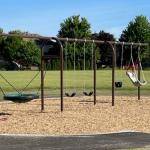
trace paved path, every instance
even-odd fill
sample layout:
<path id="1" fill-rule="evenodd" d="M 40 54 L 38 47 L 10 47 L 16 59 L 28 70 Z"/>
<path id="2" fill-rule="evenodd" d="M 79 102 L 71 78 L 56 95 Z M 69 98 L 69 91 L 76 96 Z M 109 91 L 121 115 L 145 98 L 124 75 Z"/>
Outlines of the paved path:
<path id="1" fill-rule="evenodd" d="M 104 134 L 102 135 L 89 135 L 83 136 L 85 135 L 77 136 L 18 136 L 0 135 L 0 150 L 107 150 L 120 149 L 139 148 L 141 149 L 145 147 L 145 148 L 150 150 L 150 134 L 140 133 L 127 132 L 125 133 Z"/>

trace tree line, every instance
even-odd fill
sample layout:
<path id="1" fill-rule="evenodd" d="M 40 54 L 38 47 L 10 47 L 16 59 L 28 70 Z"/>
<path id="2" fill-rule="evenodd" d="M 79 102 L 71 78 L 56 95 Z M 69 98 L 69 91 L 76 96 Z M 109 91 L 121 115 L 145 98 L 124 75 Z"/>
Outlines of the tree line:
<path id="1" fill-rule="evenodd" d="M 98 68 L 112 67 L 112 51 L 109 45 L 105 43 L 100 45 L 96 44 L 86 43 L 75 43 L 63 42 L 64 52 L 64 57 L 65 69 L 74 69 L 74 62 L 75 64 L 75 68 L 80 70 L 87 69 L 92 69 L 92 48 L 96 49 L 97 65 Z M 30 68 L 32 66 L 40 66 L 40 48 L 36 40 L 33 39 L 31 40 L 24 39 L 20 37 L 0 37 L 0 59 L 4 59 L 7 63 L 1 63 L 0 68 L 7 69 L 7 70 L 11 69 L 9 64 L 14 61 L 26 68 Z M 101 30 L 97 33 L 92 33 L 91 26 L 87 19 L 84 17 L 79 16 L 81 15 L 75 15 L 77 16 L 72 16 L 65 19 L 60 25 L 60 29 L 59 29 L 57 37 L 70 38 L 90 39 L 108 41 L 117 41 L 113 34 L 105 32 L 106 31 Z M 134 18 L 134 20 L 130 21 L 126 28 L 122 32 L 121 37 L 120 35 L 119 41 L 130 42 L 142 42 L 150 43 L 150 22 L 146 17 L 141 15 Z M 123 62 L 121 62 L 121 54 L 122 56 L 121 46 L 116 46 L 117 54 L 117 59 L 116 63 L 119 68 L 122 63 L 123 65 L 127 65 L 129 61 L 131 55 L 129 46 L 124 46 L 123 56 L 124 56 Z M 142 47 L 140 55 L 142 57 L 143 67 L 150 67 L 150 55 L 149 48 Z M 47 65 L 48 69 L 54 70 L 59 68 L 59 59 L 52 59 Z M 32 35 L 27 32 L 22 32 L 18 30 L 10 31 L 9 34 L 14 34 L 23 35 L 21 34 Z M 133 50 L 133 55 L 136 60 L 137 57 L 137 51 Z M 4 33 L 2 29 L 0 29 L 0 33 Z M 132 48 L 137 50 L 137 46 Z M 85 69 L 84 67 L 85 64 Z"/>

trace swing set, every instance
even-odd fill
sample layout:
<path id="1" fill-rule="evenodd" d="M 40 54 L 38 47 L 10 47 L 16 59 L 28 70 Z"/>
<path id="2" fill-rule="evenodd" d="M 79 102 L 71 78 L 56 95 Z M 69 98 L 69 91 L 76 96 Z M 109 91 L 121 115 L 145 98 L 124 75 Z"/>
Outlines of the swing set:
<path id="1" fill-rule="evenodd" d="M 130 53 L 131 51 L 130 58 L 129 65 L 128 65 L 126 73 L 127 75 L 135 86 L 138 87 L 143 86 L 147 84 L 147 81 L 146 81 L 142 66 L 140 56 L 140 45 L 138 48 L 138 57 L 136 61 L 134 61 L 133 56 L 133 43 L 131 44 Z M 138 77 L 138 73 L 137 70 L 138 72 L 137 67 L 139 70 L 140 72 L 141 70 L 141 80 L 140 77 Z M 133 67 L 130 67 L 131 66 Z"/>
<path id="2" fill-rule="evenodd" d="M 47 45 L 46 48 L 43 48 L 45 44 L 44 42 L 41 48 L 41 63 L 40 70 L 37 74 L 35 74 L 22 91 L 17 90 L 1 73 L 0 77 L 6 81 L 17 93 L 17 98 L 14 93 L 6 94 L 4 92 L 1 87 L 1 90 L 4 95 L 4 99 L 10 100 L 14 102 L 27 102 L 34 99 L 39 97 L 39 94 L 34 94 L 24 93 L 24 91 L 33 81 L 39 74 L 40 71 L 40 75 L 41 78 L 39 91 L 41 91 L 41 111 L 45 110 L 44 109 L 44 85 L 45 71 L 44 67 L 46 62 L 46 60 L 50 60 L 53 58 L 59 58 L 60 62 L 60 107 L 62 112 L 64 108 L 64 96 L 69 97 L 73 97 L 77 95 L 75 84 L 75 80 L 73 80 L 74 84 L 74 90 L 70 92 L 68 88 L 64 88 L 64 59 L 66 62 L 66 68 L 65 68 L 67 71 L 67 63 L 69 55 L 68 51 L 68 42 L 73 42 L 73 62 L 74 66 L 73 67 L 74 76 L 75 78 L 76 66 L 76 43 L 83 43 L 83 61 L 84 69 L 83 67 L 84 72 L 86 71 L 86 67 L 85 63 L 86 57 L 86 43 L 91 43 L 91 70 L 93 70 L 92 80 L 93 88 L 89 91 L 86 90 L 86 82 L 84 79 L 83 86 L 83 95 L 86 96 L 93 96 L 93 101 L 95 106 L 96 102 L 96 51 L 93 44 L 95 44 L 99 45 L 100 44 L 108 44 L 112 50 L 112 106 L 114 106 L 115 98 L 115 88 L 119 88 L 123 86 L 121 81 L 115 81 L 116 56 L 116 52 L 115 45 L 122 45 L 121 60 L 121 68 L 122 66 L 123 58 L 124 46 L 131 46 L 130 49 L 131 54 L 130 56 L 129 67 L 132 63 L 133 67 L 131 71 L 128 67 L 126 73 L 129 78 L 136 87 L 138 87 L 138 99 L 140 99 L 140 87 L 145 85 L 147 82 L 145 78 L 141 63 L 140 56 L 140 47 L 143 46 L 148 46 L 148 44 L 146 43 L 135 43 L 125 42 L 105 41 L 95 40 L 83 39 L 61 38 L 50 37 L 36 36 L 21 35 L 7 34 L 0 34 L 0 36 L 4 36 L 6 37 L 11 36 L 11 37 L 15 36 L 20 36 L 24 38 L 35 39 L 42 41 L 46 41 Z M 135 67 L 135 63 L 133 57 L 133 46 L 138 46 L 138 63 L 137 67 Z M 65 56 L 62 42 L 66 42 L 66 47 Z M 140 73 L 142 73 L 142 77 L 141 79 Z M 51 43 L 47 43 L 48 40 Z"/>
<path id="3" fill-rule="evenodd" d="M 75 80 L 76 74 L 75 75 L 76 71 L 76 45 L 77 39 L 75 39 L 75 41 L 73 43 L 73 80 L 72 78 L 73 84 L 73 91 L 71 92 L 70 90 L 70 93 L 66 87 L 65 91 L 66 89 L 65 96 L 69 97 L 73 97 L 77 95 L 76 88 L 76 84 Z M 86 39 L 85 39 L 83 47 L 83 71 L 86 72 Z M 67 72 L 68 69 L 68 55 L 69 57 L 68 52 L 68 37 L 66 40 L 65 46 L 66 44 L 65 49 L 65 65 L 66 63 L 65 68 Z M 83 81 L 84 79 L 83 84 L 83 95 L 86 96 L 92 96 L 93 94 L 93 89 L 92 89 L 89 91 L 86 90 L 86 82 L 84 78 Z M 94 40 L 91 46 L 91 69 L 93 72 L 93 58 L 94 44 Z M 80 57 L 79 55 L 80 59 L 82 59 L 82 53 Z M 66 86 L 67 88 L 67 84 L 66 82 Z M 86 76 L 86 75 L 87 74 L 83 75 Z"/>
<path id="4" fill-rule="evenodd" d="M 76 57 L 75 59 L 76 55 L 75 57 L 76 49 L 76 40 L 73 44 L 73 55 L 74 53 L 73 62 L 73 80 L 74 84 L 73 82 L 74 88 L 72 92 L 70 90 L 69 92 L 67 88 L 66 89 L 65 96 L 69 97 L 73 97 L 76 95 L 76 91 L 75 87 L 76 89 L 75 84 L 75 79 L 74 81 L 75 77 L 75 73 L 76 67 L 75 62 L 76 64 Z M 66 45 L 65 58 L 66 64 L 66 68 L 65 68 L 67 72 L 68 68 L 68 55 L 69 57 L 68 52 L 68 39 L 67 37 Z M 67 87 L 67 83 L 66 82 L 66 87 Z"/>
<path id="5" fill-rule="evenodd" d="M 130 80 L 133 84 L 134 86 L 138 87 L 143 86 L 147 84 L 147 81 L 146 81 L 142 66 L 140 57 L 140 53 L 141 51 L 140 46 L 138 46 L 137 51 L 137 57 L 135 61 L 134 62 L 133 53 L 133 43 L 131 43 L 130 48 L 130 57 L 129 62 L 126 69 L 126 74 Z M 123 61 L 124 53 L 123 55 L 124 51 L 124 42 L 122 43 L 121 52 L 121 63 L 120 61 L 121 65 L 121 71 L 123 68 Z M 115 83 L 115 87 L 117 88 L 121 88 L 123 85 L 122 81 L 116 81 Z M 142 76 L 138 77 L 138 71 L 142 72 L 141 73 L 141 75 Z"/>
<path id="6" fill-rule="evenodd" d="M 26 85 L 22 90 L 18 90 L 10 81 L 9 82 L 7 78 L 6 80 L 6 77 L 0 73 L 0 77 L 11 87 L 12 87 L 12 89 L 16 92 L 10 93 L 5 93 L 2 87 L 0 87 L 1 90 L 3 94 L 4 100 L 8 100 L 12 101 L 16 103 L 25 103 L 31 101 L 31 100 L 39 98 L 39 90 L 35 93 L 26 93 L 25 91 L 29 86 L 37 77 L 39 75 L 40 71 L 38 71 L 33 77 Z"/>

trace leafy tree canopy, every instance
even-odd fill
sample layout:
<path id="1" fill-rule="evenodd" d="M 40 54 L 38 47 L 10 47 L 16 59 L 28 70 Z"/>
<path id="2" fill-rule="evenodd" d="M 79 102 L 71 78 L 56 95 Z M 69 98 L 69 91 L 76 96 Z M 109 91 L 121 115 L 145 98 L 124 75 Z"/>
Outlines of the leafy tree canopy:
<path id="1" fill-rule="evenodd" d="M 98 66 L 102 67 L 100 66 L 110 66 L 111 68 L 112 62 L 112 49 L 109 44 L 104 43 L 104 44 L 97 45 L 99 48 L 100 59 L 98 65 Z M 93 35 L 93 39 L 105 41 L 115 41 L 114 35 L 109 33 L 105 32 L 103 30 L 98 33 L 94 33 Z"/>
<path id="2" fill-rule="evenodd" d="M 3 29 L 1 27 L 0 30 L 0 34 L 3 33 Z"/>
<path id="3" fill-rule="evenodd" d="M 82 38 L 82 39 L 84 38 L 88 39 L 91 38 L 91 29 L 90 24 L 85 17 L 80 17 L 80 15 L 76 15 L 74 16 L 69 17 L 63 21 L 60 25 L 60 29 L 58 33 L 58 37 L 79 38 L 77 39 Z M 83 56 L 84 54 L 83 45 L 84 47 L 83 43 L 76 43 L 76 48 L 75 52 L 76 62 L 75 60 L 76 65 L 76 69 L 83 69 Z M 68 43 L 67 46 L 68 47 L 64 49 L 64 53 L 65 57 L 64 57 L 66 60 L 66 52 L 68 56 L 68 61 L 67 59 L 68 65 L 68 69 L 73 69 L 74 63 L 74 47 L 73 43 Z M 91 61 L 92 57 L 91 52 L 91 47 L 89 43 L 86 43 L 86 63 L 85 61 L 86 68 L 91 68 Z"/>
<path id="4" fill-rule="evenodd" d="M 24 66 L 29 66 L 37 64 L 38 66 L 40 59 L 40 49 L 38 48 L 33 40 L 24 40 L 23 38 L 16 36 L 18 37 L 9 37 L 5 38 L 2 44 L 2 54 L 5 60 L 10 61 L 15 61 Z M 16 31 L 10 31 L 9 34 L 15 34 L 20 35 L 24 33 L 16 29 Z"/>
<path id="5" fill-rule="evenodd" d="M 89 23 L 88 22 L 86 18 L 82 17 L 79 16 L 81 15 L 76 15 L 78 16 L 74 16 L 68 17 L 68 18 L 64 20 L 64 22 L 60 24 L 60 29 L 58 33 L 58 36 L 61 37 L 76 38 L 87 38 L 91 36 L 91 31 L 90 27 L 91 28 Z"/>
<path id="6" fill-rule="evenodd" d="M 150 23 L 149 21 L 145 16 L 141 15 L 142 16 L 137 16 L 133 21 L 129 22 L 129 23 L 127 27 L 122 33 L 120 39 L 120 41 L 141 42 L 150 42 Z"/>
<path id="7" fill-rule="evenodd" d="M 143 42 L 150 43 L 150 22 L 147 18 L 146 16 L 141 15 L 136 17 L 135 18 L 133 21 L 129 22 L 129 23 L 125 30 L 123 31 L 119 40 L 121 41 L 132 42 Z M 143 65 L 146 66 L 150 66 L 149 59 L 150 61 L 150 53 L 148 48 L 146 47 L 142 47 L 141 50 L 141 55 L 143 59 Z M 130 51 L 129 53 L 130 48 L 128 47 L 124 48 L 127 49 L 124 53 L 125 59 L 126 60 L 130 59 Z M 138 49 L 136 47 L 132 47 L 134 48 L 133 53 L 134 59 L 136 59 L 138 55 L 136 50 Z"/>

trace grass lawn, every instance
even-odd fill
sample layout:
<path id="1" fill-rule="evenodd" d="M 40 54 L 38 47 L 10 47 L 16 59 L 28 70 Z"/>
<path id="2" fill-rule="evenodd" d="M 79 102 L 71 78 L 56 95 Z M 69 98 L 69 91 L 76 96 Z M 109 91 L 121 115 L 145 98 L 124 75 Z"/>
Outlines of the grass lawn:
<path id="1" fill-rule="evenodd" d="M 64 71 L 64 83 L 65 89 L 70 92 L 74 91 L 74 89 L 78 92 L 76 93 L 82 94 L 82 93 L 84 89 L 84 83 L 87 91 L 91 91 L 92 90 L 93 72 L 91 71 L 76 71 L 75 73 L 72 71 Z M 1 71 L 0 73 L 7 78 L 8 81 L 12 84 L 18 89 L 20 90 L 24 88 L 37 72 L 38 71 Z M 97 73 L 97 93 L 101 95 L 110 95 L 111 93 L 111 70 L 98 70 Z M 58 71 L 47 71 L 45 79 L 45 93 L 52 95 L 59 96 L 60 82 L 60 72 Z M 117 70 L 116 73 L 116 81 L 122 81 L 123 83 L 123 87 L 118 89 L 116 89 L 116 94 L 119 95 L 136 95 L 137 92 L 137 88 L 133 86 L 133 85 L 129 79 L 126 75 L 126 72 L 124 71 Z M 142 95 L 150 95 L 150 83 L 149 85 L 150 79 L 150 71 L 144 71 L 145 76 L 148 82 L 148 84 L 142 87 Z M 27 91 L 35 91 L 39 88 L 40 84 L 40 73 L 37 77 L 27 89 Z M 13 90 L 1 77 L 0 80 L 0 85 L 4 90 L 6 92 L 13 92 Z M 1 95 L 2 97 L 2 92 Z"/>

